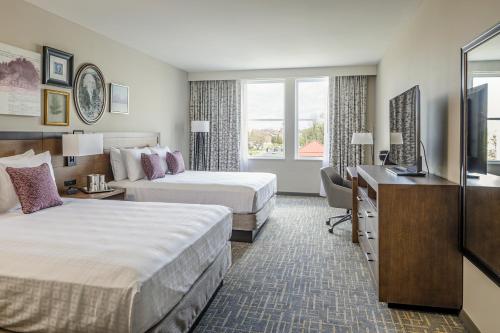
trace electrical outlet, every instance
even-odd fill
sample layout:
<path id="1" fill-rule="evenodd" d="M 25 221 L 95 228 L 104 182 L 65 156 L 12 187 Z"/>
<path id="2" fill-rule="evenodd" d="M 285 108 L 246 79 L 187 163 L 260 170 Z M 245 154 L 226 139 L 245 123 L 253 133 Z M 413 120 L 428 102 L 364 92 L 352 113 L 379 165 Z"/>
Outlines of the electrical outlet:
<path id="1" fill-rule="evenodd" d="M 76 179 L 71 179 L 73 180 L 68 180 L 64 181 L 64 185 L 65 187 L 74 186 L 76 185 Z"/>

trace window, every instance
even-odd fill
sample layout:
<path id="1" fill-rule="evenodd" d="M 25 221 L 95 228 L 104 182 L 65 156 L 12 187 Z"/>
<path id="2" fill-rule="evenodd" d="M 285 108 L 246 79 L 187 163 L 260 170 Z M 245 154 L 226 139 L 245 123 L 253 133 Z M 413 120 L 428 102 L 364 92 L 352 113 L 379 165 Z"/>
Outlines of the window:
<path id="1" fill-rule="evenodd" d="M 326 120 L 328 105 L 328 78 L 310 78 L 308 79 L 296 79 L 296 151 L 295 155 L 297 159 L 321 159 L 324 154 L 324 141 Z"/>
<path id="2" fill-rule="evenodd" d="M 487 157 L 488 161 L 500 161 L 500 88 L 500 76 L 481 76 L 473 78 L 473 86 L 475 87 L 486 84 L 488 85 L 487 120 Z"/>
<path id="3" fill-rule="evenodd" d="M 248 81 L 245 86 L 245 108 L 247 116 L 248 142 L 248 152 L 249 158 L 284 158 L 284 126 L 285 104 L 285 84 L 283 80 L 277 81 Z"/>

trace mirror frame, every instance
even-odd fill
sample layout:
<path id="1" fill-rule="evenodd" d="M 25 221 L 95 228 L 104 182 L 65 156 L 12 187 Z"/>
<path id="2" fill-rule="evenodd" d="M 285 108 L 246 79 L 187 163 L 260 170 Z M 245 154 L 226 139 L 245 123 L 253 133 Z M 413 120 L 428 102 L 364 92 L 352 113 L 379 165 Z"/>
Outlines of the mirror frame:
<path id="1" fill-rule="evenodd" d="M 466 193 L 465 188 L 467 177 L 466 178 L 467 166 L 467 142 L 466 138 L 467 134 L 467 128 L 466 124 L 467 114 L 467 76 L 468 68 L 467 64 L 468 58 L 468 53 L 477 47 L 497 36 L 500 36 L 500 23 L 497 23 L 496 25 L 476 38 L 471 42 L 461 48 L 461 128 L 461 164 L 460 189 L 461 206 L 460 249 L 463 255 L 500 287 L 500 276 L 485 262 L 473 252 L 467 248 L 465 243 L 466 235 Z"/>

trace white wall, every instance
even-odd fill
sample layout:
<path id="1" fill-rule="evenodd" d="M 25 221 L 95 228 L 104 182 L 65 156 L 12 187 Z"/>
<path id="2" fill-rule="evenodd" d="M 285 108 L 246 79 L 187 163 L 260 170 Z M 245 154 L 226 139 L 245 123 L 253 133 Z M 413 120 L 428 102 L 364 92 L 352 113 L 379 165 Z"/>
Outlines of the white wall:
<path id="1" fill-rule="evenodd" d="M 86 125 L 79 119 L 71 101 L 70 127 L 43 126 L 43 117 L 25 117 L 0 115 L 0 130 L 17 131 L 68 131 L 74 129 L 81 129 L 91 131 L 161 131 L 161 142 L 182 151 L 187 157 L 188 151 L 187 111 L 188 93 L 187 73 L 135 50 L 113 41 L 101 35 L 19 0 L 0 0 L 0 42 L 41 53 L 43 44 L 75 54 L 75 72 L 81 63 L 88 62 L 96 64 L 102 71 L 107 83 L 112 82 L 124 84 L 130 86 L 130 115 L 110 114 L 107 109 L 99 122 L 93 126 Z M 53 86 L 45 86 L 51 89 L 61 89 Z"/>
<path id="2" fill-rule="evenodd" d="M 376 150 L 389 147 L 389 99 L 418 83 L 421 89 L 422 127 L 422 139 L 427 149 L 431 172 L 439 174 L 455 182 L 459 183 L 460 151 L 460 48 L 499 21 L 500 1 L 496 0 L 424 0 L 412 23 L 391 46 L 384 56 L 378 67 L 377 85 Z M 500 288 L 464 258 L 464 289 L 463 308 L 482 332 L 500 333 Z"/>
<path id="3" fill-rule="evenodd" d="M 319 193 L 320 183 L 319 171 L 322 166 L 322 160 L 295 160 L 295 139 L 294 135 L 295 131 L 295 78 L 343 75 L 370 75 L 369 84 L 368 110 L 369 114 L 369 128 L 372 128 L 375 108 L 375 84 L 376 66 L 356 66 L 354 67 L 339 67 L 305 68 L 246 71 L 233 71 L 189 73 L 187 78 L 191 81 L 202 80 L 256 79 L 269 79 L 282 78 L 286 79 L 285 88 L 286 92 L 285 109 L 285 159 L 281 160 L 259 159 L 250 159 L 248 165 L 248 171 L 259 172 L 269 172 L 277 174 L 278 180 L 278 191 L 283 192 L 310 193 L 315 194 Z"/>

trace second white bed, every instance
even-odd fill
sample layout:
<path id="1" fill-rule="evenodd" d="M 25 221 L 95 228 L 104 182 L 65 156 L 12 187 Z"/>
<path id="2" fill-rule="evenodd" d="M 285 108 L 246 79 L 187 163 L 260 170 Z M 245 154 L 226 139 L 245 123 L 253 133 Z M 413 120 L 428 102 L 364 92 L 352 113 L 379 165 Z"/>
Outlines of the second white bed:
<path id="1" fill-rule="evenodd" d="M 167 202 L 223 205 L 232 209 L 234 214 L 253 214 L 261 210 L 277 192 L 277 186 L 276 175 L 269 173 L 245 172 L 220 172 L 198 171 L 186 171 L 180 174 L 172 175 L 168 174 L 163 178 L 152 180 L 145 179 L 136 181 L 125 180 L 119 181 L 113 181 L 108 184 L 113 187 L 126 189 L 126 199 L 131 201 L 154 202 Z"/>

